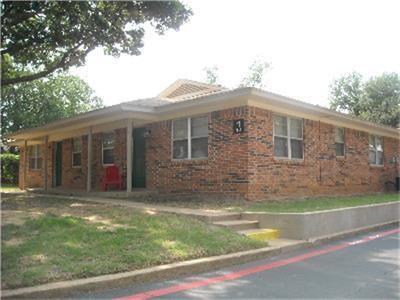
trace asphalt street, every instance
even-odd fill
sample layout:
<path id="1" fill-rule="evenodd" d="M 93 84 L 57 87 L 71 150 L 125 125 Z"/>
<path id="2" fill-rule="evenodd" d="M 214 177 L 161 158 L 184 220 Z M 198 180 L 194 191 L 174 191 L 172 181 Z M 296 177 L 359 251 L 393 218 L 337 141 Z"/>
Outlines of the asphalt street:
<path id="1" fill-rule="evenodd" d="M 295 251 L 287 254 L 274 257 L 198 275 L 148 284 L 138 285 L 120 289 L 114 289 L 91 294 L 77 295 L 77 298 L 108 299 L 122 298 L 127 299 L 154 299 L 158 298 L 179 299 L 254 299 L 277 298 L 343 298 L 400 299 L 400 254 L 399 245 L 400 239 L 398 227 L 388 227 L 377 231 L 371 232 L 307 249 Z"/>

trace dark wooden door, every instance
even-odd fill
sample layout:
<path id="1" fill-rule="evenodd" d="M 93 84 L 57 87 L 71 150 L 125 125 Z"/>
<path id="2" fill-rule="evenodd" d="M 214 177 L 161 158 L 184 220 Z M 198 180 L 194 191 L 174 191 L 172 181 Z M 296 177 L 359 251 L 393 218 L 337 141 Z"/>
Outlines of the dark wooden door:
<path id="1" fill-rule="evenodd" d="M 61 186 L 62 182 L 62 142 L 56 142 L 55 147 L 55 170 L 55 186 Z"/>
<path id="2" fill-rule="evenodd" d="M 145 132 L 145 128 L 137 128 L 133 130 L 133 174 L 132 178 L 133 180 L 132 184 L 134 188 L 145 188 L 145 138 L 144 136 Z"/>

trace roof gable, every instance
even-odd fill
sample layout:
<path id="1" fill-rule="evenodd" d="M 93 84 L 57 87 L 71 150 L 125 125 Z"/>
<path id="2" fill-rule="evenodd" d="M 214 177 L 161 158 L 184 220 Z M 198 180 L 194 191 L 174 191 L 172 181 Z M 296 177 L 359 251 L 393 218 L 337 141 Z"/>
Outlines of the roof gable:
<path id="1" fill-rule="evenodd" d="M 167 99 L 173 102 L 180 100 L 202 96 L 210 94 L 221 91 L 226 90 L 223 86 L 213 85 L 198 82 L 190 80 L 179 79 L 160 93 L 158 97 Z"/>

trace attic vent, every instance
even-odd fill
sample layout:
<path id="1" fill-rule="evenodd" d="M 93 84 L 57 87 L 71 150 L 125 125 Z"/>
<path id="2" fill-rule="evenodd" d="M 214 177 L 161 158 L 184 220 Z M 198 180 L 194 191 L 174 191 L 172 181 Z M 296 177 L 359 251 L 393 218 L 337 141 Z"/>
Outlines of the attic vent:
<path id="1" fill-rule="evenodd" d="M 183 84 L 175 90 L 166 96 L 168 98 L 174 98 L 182 96 L 188 94 L 196 93 L 202 91 L 208 91 L 209 89 L 205 87 L 202 87 L 197 85 L 191 84 L 186 84 L 188 83 L 184 84 Z"/>

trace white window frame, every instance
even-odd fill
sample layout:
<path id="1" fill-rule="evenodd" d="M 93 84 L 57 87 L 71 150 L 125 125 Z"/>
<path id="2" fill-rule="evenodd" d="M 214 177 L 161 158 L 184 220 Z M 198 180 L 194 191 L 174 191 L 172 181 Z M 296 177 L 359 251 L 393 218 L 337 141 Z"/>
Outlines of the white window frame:
<path id="1" fill-rule="evenodd" d="M 112 163 L 104 163 L 104 150 L 108 150 L 110 149 L 114 150 L 115 146 L 115 144 L 116 136 L 115 131 L 110 131 L 106 132 L 103 132 L 102 135 L 101 143 L 102 145 L 102 165 L 105 166 L 111 166 L 115 165 L 115 155 L 113 158 L 114 162 Z M 113 134 L 114 140 L 114 146 L 110 147 L 104 147 L 104 141 L 103 143 L 104 135 L 107 134 Z"/>
<path id="2" fill-rule="evenodd" d="M 76 138 L 72 138 L 72 158 L 71 160 L 72 168 L 81 168 L 82 166 L 82 137 L 74 137 Z M 79 153 L 81 154 L 81 158 L 80 165 L 75 165 L 74 162 L 74 154 L 76 154 Z M 79 151 L 74 151 L 75 140 L 79 140 L 78 139 L 80 140 L 81 150 Z"/>
<path id="3" fill-rule="evenodd" d="M 345 146 L 346 142 L 345 144 L 346 131 L 344 127 L 335 127 L 335 153 L 336 157 L 345 157 L 346 151 Z M 343 142 L 341 142 L 336 139 L 337 135 L 337 131 L 338 129 L 342 129 L 343 131 Z M 336 144 L 343 144 L 343 155 L 338 155 L 336 151 Z"/>
<path id="4" fill-rule="evenodd" d="M 192 118 L 196 118 L 205 117 L 209 121 L 208 115 L 199 115 L 197 116 L 187 117 L 187 125 L 188 131 L 187 129 L 188 135 L 187 134 L 188 146 L 188 154 L 187 158 L 174 158 L 174 152 L 173 154 L 174 148 L 173 149 L 174 143 L 174 141 L 182 141 L 187 139 L 182 139 L 184 138 L 178 139 L 174 139 L 174 122 L 175 120 L 186 119 L 184 118 L 180 118 L 172 120 L 171 125 L 171 159 L 175 161 L 192 160 L 203 160 L 208 159 L 208 150 L 207 152 L 207 156 L 205 157 L 192 158 L 192 151 L 191 142 L 192 138 L 191 133 L 191 122 Z M 209 133 L 207 129 L 207 135 L 193 137 L 196 138 L 207 138 L 207 146 L 208 148 L 208 143 Z"/>
<path id="5" fill-rule="evenodd" d="M 371 134 L 370 133 L 369 138 L 372 137 L 374 142 L 373 146 L 375 147 L 372 149 L 370 149 L 370 143 L 368 138 L 368 161 L 370 165 L 375 166 L 384 166 L 384 140 L 383 136 L 380 136 Z M 375 162 L 370 162 L 369 159 L 369 151 L 373 150 L 375 153 Z M 382 142 L 382 150 L 377 150 L 376 145 L 377 144 L 376 141 L 377 138 L 380 138 Z M 376 154 L 378 152 L 382 152 L 382 164 L 379 164 L 377 160 L 378 156 Z"/>
<path id="6" fill-rule="evenodd" d="M 272 118 L 273 132 L 273 154 L 275 158 L 280 159 L 284 159 L 302 161 L 304 160 L 304 119 L 290 116 L 277 114 L 273 114 Z M 275 137 L 284 138 L 288 139 L 287 140 L 288 150 L 288 156 L 275 156 Z M 287 136 L 285 136 L 279 135 L 275 133 L 275 129 L 274 118 L 276 116 L 281 117 L 285 117 L 287 122 Z M 302 138 L 299 138 L 291 137 L 290 132 L 290 125 L 291 119 L 301 120 L 302 130 Z M 302 141 L 302 158 L 292 158 L 291 147 L 291 139 Z"/>
<path id="7" fill-rule="evenodd" d="M 41 145 L 38 144 L 30 146 L 33 148 L 28 149 L 29 161 L 29 169 L 34 170 L 40 170 L 43 168 L 38 168 L 38 160 L 41 159 L 40 150 Z M 34 167 L 32 166 L 31 165 L 31 159 L 34 159 Z M 33 156 L 31 156 L 30 149 L 33 149 Z"/>

